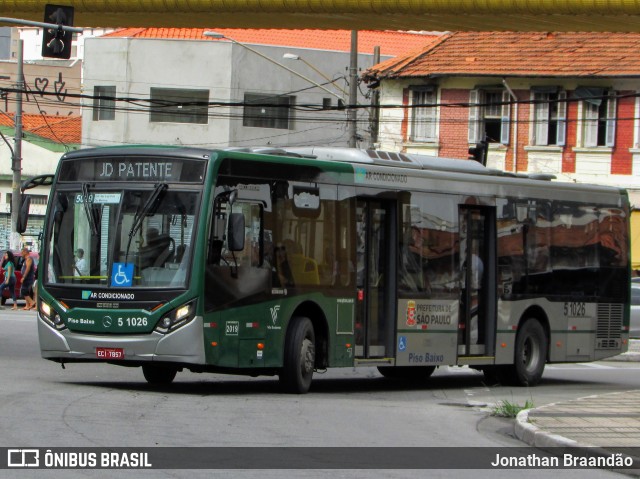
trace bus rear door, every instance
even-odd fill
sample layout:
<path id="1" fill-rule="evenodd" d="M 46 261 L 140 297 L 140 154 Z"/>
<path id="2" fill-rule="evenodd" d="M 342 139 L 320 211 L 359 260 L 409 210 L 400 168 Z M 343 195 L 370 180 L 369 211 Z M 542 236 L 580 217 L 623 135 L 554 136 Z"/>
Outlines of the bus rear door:
<path id="1" fill-rule="evenodd" d="M 493 356 L 495 343 L 496 311 L 495 267 L 496 230 L 495 225 L 495 209 L 490 207 L 465 206 L 459 208 L 460 242 L 461 289 L 458 352 L 459 356 Z"/>
<path id="2" fill-rule="evenodd" d="M 396 224 L 396 201 L 360 198 L 357 202 L 357 295 L 355 338 L 355 359 L 369 359 L 373 360 L 393 357 L 396 295 L 395 291 L 396 265 L 395 257 L 396 229 L 391 226 Z"/>

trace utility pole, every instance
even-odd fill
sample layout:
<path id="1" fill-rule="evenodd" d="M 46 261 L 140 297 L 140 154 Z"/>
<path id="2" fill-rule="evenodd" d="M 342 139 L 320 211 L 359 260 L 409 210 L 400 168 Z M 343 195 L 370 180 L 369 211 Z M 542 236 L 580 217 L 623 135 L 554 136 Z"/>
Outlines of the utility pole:
<path id="1" fill-rule="evenodd" d="M 10 248 L 13 250 L 19 250 L 21 236 L 17 231 L 18 217 L 20 213 L 20 197 L 22 150 L 22 92 L 25 88 L 23 70 L 23 40 L 19 38 L 17 48 L 17 96 L 16 100 L 15 127 L 14 148 L 12 162 L 12 169 L 13 173 L 12 182 L 11 222 Z"/>
<path id="2" fill-rule="evenodd" d="M 349 97 L 348 124 L 349 147 L 355 148 L 357 145 L 357 110 L 355 107 L 357 103 L 357 91 L 358 93 L 357 77 L 358 59 L 357 30 L 352 30 L 351 35 L 350 67 L 349 82 Z"/>
<path id="3" fill-rule="evenodd" d="M 14 119 L 15 126 L 14 147 L 12 159 L 12 190 L 11 213 L 11 231 L 9 241 L 11 250 L 16 250 L 20 248 L 21 234 L 17 232 L 21 203 L 21 193 L 20 189 L 21 183 L 22 155 L 22 93 L 25 89 L 23 66 L 24 62 L 23 40 L 19 38 L 17 48 L 17 83 L 16 111 Z M 61 58 L 70 51 L 71 33 L 83 33 L 83 28 L 76 28 L 60 23 L 54 24 L 43 22 L 37 22 L 7 17 L 0 17 L 0 23 L 6 23 L 33 26 L 54 30 L 52 40 L 49 40 L 49 45 L 44 45 L 48 35 L 45 29 L 43 33 L 43 56 L 50 56 Z M 45 15 L 48 8 L 55 8 L 56 14 L 63 14 L 73 19 L 73 7 L 61 7 L 53 5 L 45 7 Z M 56 47 L 65 46 L 62 37 L 67 43 L 63 51 L 56 52 Z M 50 55 L 45 50 L 50 48 L 54 53 Z M 68 38 L 63 35 L 70 33 Z"/>
<path id="4" fill-rule="evenodd" d="M 380 112 L 379 102 L 380 95 L 379 90 L 376 88 L 371 90 L 371 109 L 372 109 L 370 117 L 370 142 L 369 146 L 372 150 L 378 141 L 378 136 Z M 380 46 L 374 46 L 373 65 L 380 63 Z"/>

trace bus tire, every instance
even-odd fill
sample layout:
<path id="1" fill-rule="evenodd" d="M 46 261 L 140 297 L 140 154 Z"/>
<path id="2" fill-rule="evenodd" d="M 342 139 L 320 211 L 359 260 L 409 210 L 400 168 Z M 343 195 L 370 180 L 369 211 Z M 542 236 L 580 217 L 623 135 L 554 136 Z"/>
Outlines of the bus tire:
<path id="1" fill-rule="evenodd" d="M 167 385 L 172 383 L 177 373 L 177 369 L 170 366 L 162 366 L 155 364 L 151 364 L 149 365 L 143 365 L 142 368 L 143 374 L 148 383 L 154 385 Z"/>
<path id="2" fill-rule="evenodd" d="M 315 334 L 312 322 L 309 318 L 302 317 L 293 318 L 286 337 L 284 352 L 284 364 L 279 376 L 281 384 L 285 392 L 296 394 L 303 394 L 309 391 L 312 380 L 313 374 L 315 367 Z"/>
<path id="3" fill-rule="evenodd" d="M 543 327 L 538 320 L 532 318 L 525 321 L 517 335 L 515 348 L 514 363 L 509 369 L 508 379 L 510 383 L 519 386 L 532 386 L 538 384 L 543 374 L 546 362 L 548 343 L 545 331 Z"/>
<path id="4" fill-rule="evenodd" d="M 435 370 L 435 366 L 417 366 L 413 367 L 407 366 L 379 366 L 377 369 L 383 377 L 390 379 L 407 380 L 425 380 L 429 378 Z"/>

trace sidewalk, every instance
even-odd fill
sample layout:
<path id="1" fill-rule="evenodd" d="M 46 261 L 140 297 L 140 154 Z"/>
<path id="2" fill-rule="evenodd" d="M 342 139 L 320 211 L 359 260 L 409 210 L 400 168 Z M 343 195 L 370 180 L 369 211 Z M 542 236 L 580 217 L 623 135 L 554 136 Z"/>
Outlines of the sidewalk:
<path id="1" fill-rule="evenodd" d="M 551 404 L 520 412 L 516 418 L 515 433 L 520 440 L 532 446 L 541 448 L 552 447 L 597 447 L 613 453 L 622 448 L 637 448 L 636 460 L 640 462 L 640 390 L 629 391 L 592 396 Z M 640 340 L 634 340 L 630 342 L 629 352 L 608 360 L 610 361 L 640 361 Z"/>

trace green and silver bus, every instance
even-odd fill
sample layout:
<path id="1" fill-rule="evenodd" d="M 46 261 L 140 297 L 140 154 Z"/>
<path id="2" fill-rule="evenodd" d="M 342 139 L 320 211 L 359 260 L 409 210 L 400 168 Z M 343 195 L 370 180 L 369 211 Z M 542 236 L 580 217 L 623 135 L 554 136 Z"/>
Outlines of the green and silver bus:
<path id="1" fill-rule="evenodd" d="M 309 390 L 314 372 L 331 367 L 377 367 L 383 377 L 424 380 L 439 366 L 466 366 L 483 371 L 488 380 L 527 385 L 539 383 L 546 363 L 595 361 L 627 350 L 630 288 L 629 204 L 626 192 L 617 188 L 556 182 L 547 176 L 510 174 L 485 167 L 473 161 L 343 148 L 319 148 L 211 150 L 174 147 L 129 146 L 80 150 L 63 155 L 53 180 L 42 243 L 38 283 L 38 329 L 42 357 L 59 363 L 102 362 L 124 366 L 140 366 L 147 382 L 169 384 L 179 371 L 278 376 L 286 391 L 303 394 Z"/>

